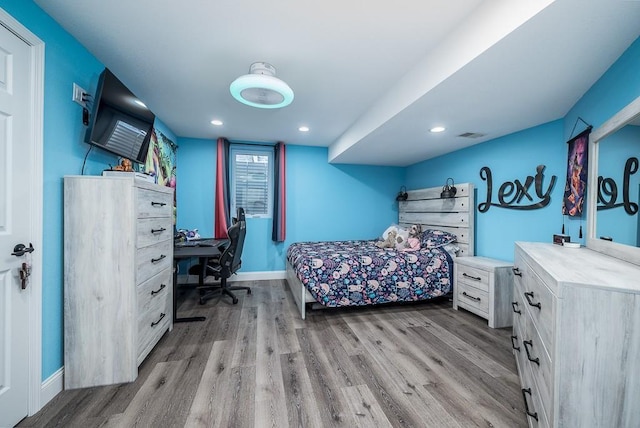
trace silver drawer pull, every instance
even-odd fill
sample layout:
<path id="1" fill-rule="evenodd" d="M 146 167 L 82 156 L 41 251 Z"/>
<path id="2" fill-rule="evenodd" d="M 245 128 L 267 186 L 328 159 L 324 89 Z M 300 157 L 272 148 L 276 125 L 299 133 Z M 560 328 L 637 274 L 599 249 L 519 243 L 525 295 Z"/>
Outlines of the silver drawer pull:
<path id="1" fill-rule="evenodd" d="M 468 273 L 463 273 L 462 275 L 467 278 L 473 279 L 474 280 L 479 281 L 483 278 L 480 277 L 477 277 L 466 274 Z"/>
<path id="2" fill-rule="evenodd" d="M 521 278 L 522 274 L 519 269 L 518 267 L 513 267 L 512 270 L 514 274 L 514 275 L 519 276 L 520 276 Z"/>
<path id="3" fill-rule="evenodd" d="M 528 341 L 524 341 L 522 342 L 525 348 L 528 360 L 532 362 L 538 364 L 536 365 L 540 366 L 540 359 L 538 358 L 531 358 L 530 352 L 529 349 L 529 345 L 532 349 L 533 345 L 531 340 Z"/>
<path id="4" fill-rule="evenodd" d="M 535 307 L 537 307 L 540 311 L 541 307 L 541 303 L 539 302 L 535 303 L 531 300 L 534 298 L 534 293 L 532 292 L 525 292 L 524 294 L 526 298 L 529 305 Z"/>
<path id="5" fill-rule="evenodd" d="M 472 296 L 468 294 L 465 292 L 463 292 L 462 295 L 466 297 L 475 301 L 480 302 L 481 300 L 481 298 Z"/>
<path id="6" fill-rule="evenodd" d="M 158 321 L 154 322 L 151 323 L 151 327 L 154 327 L 160 323 L 161 321 L 166 315 L 165 313 L 161 313 L 160 318 L 159 317 Z"/>
<path id="7" fill-rule="evenodd" d="M 530 412 L 526 396 L 528 393 L 531 397 L 531 388 L 524 388 L 520 391 L 522 391 L 523 398 L 525 406 L 525 410 L 527 414 L 528 415 L 538 421 L 538 416 L 537 412 L 532 413 Z"/>
<path id="8" fill-rule="evenodd" d="M 167 203 L 161 202 L 153 202 L 152 200 L 151 205 L 155 207 L 155 206 L 159 206 L 162 207 L 166 205 L 167 205 Z"/>
<path id="9" fill-rule="evenodd" d="M 151 295 L 154 296 L 156 294 L 160 293 L 166 286 L 166 284 L 161 284 L 160 288 L 157 290 L 153 290 L 151 291 Z"/>
<path id="10" fill-rule="evenodd" d="M 166 228 L 162 228 L 162 227 L 158 229 L 151 229 L 151 232 L 152 234 L 159 233 L 163 232 L 167 230 Z"/>
<path id="11" fill-rule="evenodd" d="M 162 254 L 159 258 L 155 259 L 153 258 L 151 259 L 151 263 L 156 263 L 166 258 L 166 255 Z"/>

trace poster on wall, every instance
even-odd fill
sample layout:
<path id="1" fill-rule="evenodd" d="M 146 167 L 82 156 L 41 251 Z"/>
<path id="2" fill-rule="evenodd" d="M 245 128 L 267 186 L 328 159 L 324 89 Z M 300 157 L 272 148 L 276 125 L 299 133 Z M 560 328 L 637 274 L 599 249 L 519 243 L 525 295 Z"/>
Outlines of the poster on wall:
<path id="1" fill-rule="evenodd" d="M 588 145 L 588 138 L 591 128 L 589 128 L 568 141 L 568 157 L 566 183 L 564 193 L 562 209 L 562 214 L 572 217 L 581 217 L 583 213 L 585 193 L 586 189 L 587 177 Z"/>
<path id="2" fill-rule="evenodd" d="M 176 157 L 177 145 L 160 131 L 154 127 L 150 140 L 149 148 L 144 168 L 146 173 L 153 176 L 156 183 L 165 186 L 170 187 L 174 189 L 174 205 L 173 209 L 174 219 L 174 225 L 176 220 L 176 198 L 175 194 L 176 186 Z"/>

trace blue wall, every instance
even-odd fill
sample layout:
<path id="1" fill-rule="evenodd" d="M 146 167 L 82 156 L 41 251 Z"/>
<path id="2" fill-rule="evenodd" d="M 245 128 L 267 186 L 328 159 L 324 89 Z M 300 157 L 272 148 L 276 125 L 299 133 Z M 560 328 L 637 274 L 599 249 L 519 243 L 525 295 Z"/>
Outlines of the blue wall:
<path id="1" fill-rule="evenodd" d="M 270 271 L 285 270 L 285 251 L 290 242 L 310 240 L 361 239 L 374 239 L 391 223 L 397 222 L 397 204 L 394 199 L 404 179 L 404 169 L 396 167 L 333 165 L 327 163 L 328 148 L 287 145 L 287 241 L 277 244 L 271 241 L 272 219 L 247 219 L 247 236 L 244 247 L 242 272 Z M 178 228 L 192 229 L 197 228 L 203 236 L 212 236 L 216 153 L 214 140 L 203 140 L 180 138 L 179 143 L 177 172 Z"/>
<path id="2" fill-rule="evenodd" d="M 567 141 L 585 128 L 580 122 L 571 134 L 578 116 L 596 128 L 630 102 L 640 95 L 640 39 L 637 39 L 626 51 L 570 110 L 564 119 L 538 126 L 408 167 L 406 173 L 407 188 L 411 189 L 442 185 L 448 177 L 452 177 L 458 182 L 472 182 L 476 187 L 476 254 L 511 261 L 513 257 L 514 242 L 520 240 L 550 242 L 554 233 L 560 233 L 562 229 L 561 207 L 566 173 L 566 159 L 568 154 Z M 528 175 L 535 175 L 535 167 L 541 164 L 546 165 L 543 189 L 548 187 L 552 175 L 558 177 L 551 195 L 551 203 L 544 208 L 530 211 L 522 211 L 493 207 L 483 213 L 477 211 L 478 205 L 487 199 L 487 182 L 480 178 L 480 169 L 484 166 L 489 166 L 493 174 L 493 201 L 496 202 L 497 190 L 503 182 L 518 179 L 523 183 Z M 586 217 L 580 220 L 565 219 L 566 233 L 571 234 L 571 241 L 584 243 L 584 238 L 579 238 L 580 225 L 586 233 Z"/>
<path id="3" fill-rule="evenodd" d="M 76 83 L 91 93 L 95 92 L 99 75 L 105 67 L 98 60 L 32 1 L 0 0 L 0 6 L 45 43 L 44 118 L 43 224 L 42 309 L 42 380 L 47 379 L 63 365 L 63 175 L 81 175 L 83 161 L 89 146 L 83 142 L 85 129 L 81 121 L 82 108 L 71 100 L 72 84 Z M 97 175 L 110 166 L 118 163 L 117 156 L 93 149 L 87 158 L 84 174 Z M 167 135 L 175 137 L 161 122 L 157 126 Z"/>
<path id="4" fill-rule="evenodd" d="M 445 180 L 450 176 L 458 183 L 472 182 L 476 189 L 476 221 L 475 254 L 507 260 L 513 260 L 513 243 L 518 240 L 529 241 L 550 241 L 553 233 L 560 233 L 562 226 L 561 205 L 566 169 L 567 148 L 562 137 L 562 121 L 554 121 L 481 144 L 420 163 L 407 168 L 407 188 L 412 189 L 444 185 Z M 524 184 L 528 176 L 535 176 L 537 165 L 545 165 L 543 185 L 544 192 L 551 185 L 552 177 L 556 176 L 550 204 L 544 208 L 530 211 L 508 209 L 492 206 L 485 213 L 478 213 L 477 205 L 487 201 L 488 182 L 480 178 L 480 168 L 489 167 L 492 175 L 492 203 L 498 203 L 497 193 L 502 183 L 519 181 Z M 532 184 L 529 190 L 532 202 L 525 197 L 519 206 L 539 202 Z"/>

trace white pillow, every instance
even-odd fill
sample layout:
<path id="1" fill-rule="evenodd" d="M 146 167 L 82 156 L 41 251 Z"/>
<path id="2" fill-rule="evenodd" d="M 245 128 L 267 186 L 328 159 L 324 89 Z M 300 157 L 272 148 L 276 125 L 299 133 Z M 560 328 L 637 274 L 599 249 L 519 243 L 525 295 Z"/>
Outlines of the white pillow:
<path id="1" fill-rule="evenodd" d="M 408 239 L 409 235 L 409 231 L 406 229 L 399 227 L 398 226 L 397 235 L 397 242 L 399 241 L 398 237 L 399 238 L 403 239 L 398 243 L 400 243 L 404 246 L 406 243 Z"/>
<path id="2" fill-rule="evenodd" d="M 388 235 L 391 231 L 395 231 L 398 232 L 399 226 L 396 224 L 392 224 L 383 232 L 381 237 L 383 241 L 384 239 L 385 241 Z"/>

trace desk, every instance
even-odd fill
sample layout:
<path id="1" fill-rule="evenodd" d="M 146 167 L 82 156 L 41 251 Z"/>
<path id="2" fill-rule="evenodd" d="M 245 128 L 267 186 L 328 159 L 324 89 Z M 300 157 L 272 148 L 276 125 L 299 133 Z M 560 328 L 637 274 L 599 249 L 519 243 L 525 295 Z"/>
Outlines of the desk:
<path id="1" fill-rule="evenodd" d="M 198 258 L 201 264 L 201 268 L 199 278 L 199 284 L 201 287 L 204 283 L 204 277 L 205 267 L 208 259 L 220 255 L 220 251 L 218 247 L 228 242 L 227 239 L 207 239 L 202 241 L 202 245 L 191 245 L 187 246 L 178 244 L 174 246 L 174 254 L 173 297 L 173 311 L 174 323 L 182 322 L 203 321 L 207 318 L 202 316 L 196 317 L 191 317 L 177 318 L 177 282 L 178 272 L 177 265 L 179 260 Z M 196 241 L 187 241 L 190 242 L 198 242 Z"/>

